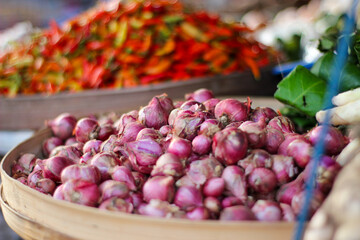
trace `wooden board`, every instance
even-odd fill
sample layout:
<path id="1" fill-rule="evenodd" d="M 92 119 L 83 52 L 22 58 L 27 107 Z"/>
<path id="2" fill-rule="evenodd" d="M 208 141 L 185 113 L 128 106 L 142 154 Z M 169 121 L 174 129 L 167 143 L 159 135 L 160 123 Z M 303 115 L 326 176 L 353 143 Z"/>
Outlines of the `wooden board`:
<path id="1" fill-rule="evenodd" d="M 182 219 L 168 219 L 148 217 L 139 215 L 105 211 L 54 199 L 50 196 L 42 194 L 24 185 L 10 177 L 11 165 L 22 153 L 29 152 L 40 154 L 40 148 L 42 141 L 51 135 L 50 129 L 42 129 L 31 138 L 23 142 L 7 153 L 2 162 L 0 170 L 3 188 L 2 195 L 4 199 L 2 205 L 6 221 L 12 229 L 25 239 L 56 239 L 60 236 L 67 236 L 62 239 L 81 239 L 92 240 L 105 239 L 110 240 L 114 239 L 135 240 L 223 240 L 232 239 L 243 240 L 274 240 L 291 239 L 295 224 L 286 222 L 255 222 L 243 221 L 229 222 L 209 220 L 201 221 L 193 221 Z M 38 234 L 38 231 L 29 226 L 38 227 L 43 234 Z"/>
<path id="2" fill-rule="evenodd" d="M 78 117 L 86 115 L 94 112 L 99 113 L 113 111 L 119 111 L 123 112 L 137 108 L 142 105 L 146 105 L 152 97 L 166 92 L 172 99 L 180 99 L 184 98 L 184 94 L 194 91 L 200 88 L 207 88 L 212 90 L 216 96 L 225 95 L 231 95 L 272 96 L 276 89 L 276 86 L 279 80 L 272 75 L 270 66 L 261 70 L 261 80 L 254 80 L 251 72 L 246 72 L 193 79 L 187 81 L 175 82 L 170 82 L 134 88 L 105 90 L 106 89 L 93 90 L 89 90 L 77 93 L 61 93 L 49 96 L 39 95 L 24 96 L 20 95 L 14 98 L 8 98 L 0 97 L 0 130 L 38 129 L 42 127 L 45 120 L 51 119 L 64 112 L 68 112 L 73 114 Z"/>

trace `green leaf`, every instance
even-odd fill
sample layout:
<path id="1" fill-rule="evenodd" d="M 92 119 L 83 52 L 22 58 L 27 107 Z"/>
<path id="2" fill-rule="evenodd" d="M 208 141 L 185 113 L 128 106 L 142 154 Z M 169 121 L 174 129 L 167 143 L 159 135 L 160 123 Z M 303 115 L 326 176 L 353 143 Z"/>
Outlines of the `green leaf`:
<path id="1" fill-rule="evenodd" d="M 340 78 L 340 82 L 339 91 L 342 92 L 353 89 L 359 87 L 360 87 L 360 68 L 355 65 L 355 64 L 348 62 L 347 62 L 344 67 L 344 68 L 341 73 Z M 335 57 L 335 54 L 331 52 L 327 52 L 329 53 L 324 54 L 314 65 L 311 70 L 312 73 L 324 80 L 328 82 L 329 81 L 333 66 L 333 62 Z"/>
<path id="2" fill-rule="evenodd" d="M 278 84 L 278 88 L 274 95 L 274 97 L 280 101 L 293 107 L 309 116 L 315 116 L 316 112 L 322 109 L 323 105 L 323 101 L 326 89 L 326 82 L 320 78 L 311 73 L 309 70 L 302 66 L 297 66 L 293 71 Z"/>

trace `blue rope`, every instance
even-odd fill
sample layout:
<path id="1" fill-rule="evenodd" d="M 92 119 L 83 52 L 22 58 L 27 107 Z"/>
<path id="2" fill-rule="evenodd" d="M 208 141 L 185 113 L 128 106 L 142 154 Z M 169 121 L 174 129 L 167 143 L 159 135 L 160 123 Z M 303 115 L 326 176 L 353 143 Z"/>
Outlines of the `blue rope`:
<path id="1" fill-rule="evenodd" d="M 333 107 L 332 98 L 338 93 L 339 89 L 339 81 L 342 69 L 344 68 L 348 54 L 348 48 L 351 43 L 350 35 L 354 29 L 356 18 L 356 11 L 358 0 L 354 0 L 351 7 L 350 12 L 346 17 L 345 22 L 344 28 L 342 33 L 343 37 L 341 38 L 337 48 L 337 54 L 334 60 L 332 71 L 330 77 L 330 81 L 327 88 L 327 92 L 325 96 L 324 109 L 329 109 Z M 298 217 L 298 222 L 295 230 L 294 239 L 297 240 L 301 240 L 303 236 L 306 221 L 308 217 L 309 212 L 309 208 L 313 196 L 317 170 L 320 160 L 324 152 L 325 137 L 329 129 L 330 123 L 330 111 L 326 111 L 325 117 L 322 128 L 320 133 L 319 140 L 315 146 L 312 158 L 313 164 L 312 168 L 310 170 L 310 176 L 305 189 L 305 199 L 304 204 L 300 213 Z"/>

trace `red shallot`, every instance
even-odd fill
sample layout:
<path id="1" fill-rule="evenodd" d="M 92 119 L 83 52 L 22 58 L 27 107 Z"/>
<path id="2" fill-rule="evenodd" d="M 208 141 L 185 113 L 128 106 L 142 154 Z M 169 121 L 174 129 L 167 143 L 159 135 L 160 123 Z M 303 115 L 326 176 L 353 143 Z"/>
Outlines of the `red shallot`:
<path id="1" fill-rule="evenodd" d="M 56 137 L 58 137 L 63 140 L 65 140 L 73 135 L 73 131 L 77 122 L 76 118 L 72 115 L 68 113 L 63 113 L 58 116 L 53 120 L 48 122 L 47 124 L 51 127 L 52 131 Z"/>
<path id="2" fill-rule="evenodd" d="M 222 162 L 223 164 L 230 165 L 234 164 L 245 157 L 247 153 L 248 145 L 246 134 L 242 131 L 238 129 L 232 128 L 227 128 L 218 132 L 214 135 L 212 147 L 212 152 L 216 158 Z"/>

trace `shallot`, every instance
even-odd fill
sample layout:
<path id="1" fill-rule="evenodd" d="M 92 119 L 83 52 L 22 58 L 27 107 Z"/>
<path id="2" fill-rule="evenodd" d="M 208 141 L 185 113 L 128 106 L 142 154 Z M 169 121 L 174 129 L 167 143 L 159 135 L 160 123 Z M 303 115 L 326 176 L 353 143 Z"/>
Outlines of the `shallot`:
<path id="1" fill-rule="evenodd" d="M 204 119 L 203 115 L 198 112 L 193 112 L 190 110 L 181 110 L 177 115 L 175 119 L 173 124 L 174 134 L 179 137 L 184 138 L 191 141 L 192 139 L 196 137 L 201 124 L 204 120 Z"/>
<path id="2" fill-rule="evenodd" d="M 255 191 L 261 193 L 269 193 L 274 190 L 277 185 L 277 179 L 275 174 L 272 170 L 265 168 L 256 168 L 249 174 L 248 178 L 248 182 L 250 187 Z"/>
<path id="3" fill-rule="evenodd" d="M 221 204 L 223 208 L 225 208 L 238 205 L 244 205 L 244 202 L 238 198 L 234 196 L 227 196 L 229 197 L 225 197 L 222 201 Z"/>
<path id="4" fill-rule="evenodd" d="M 183 175 L 184 169 L 183 165 L 180 159 L 175 154 L 169 153 L 164 153 L 164 154 L 160 156 L 155 165 L 151 173 L 152 176 L 165 176 L 180 177 Z"/>
<path id="5" fill-rule="evenodd" d="M 104 181 L 111 178 L 111 172 L 112 168 L 119 165 L 119 160 L 114 154 L 108 153 L 97 153 L 91 160 L 89 164 L 98 168 L 101 174 L 101 180 Z"/>
<path id="6" fill-rule="evenodd" d="M 48 157 L 53 149 L 57 147 L 62 145 L 63 143 L 63 142 L 60 138 L 56 137 L 51 137 L 47 139 L 43 142 L 42 149 L 42 151 L 44 155 L 44 156 Z"/>
<path id="7" fill-rule="evenodd" d="M 273 201 L 263 200 L 258 200 L 251 209 L 254 213 L 257 219 L 261 221 L 280 221 L 282 218 L 282 212 L 280 207 L 279 204 Z"/>
<path id="8" fill-rule="evenodd" d="M 200 155 L 208 154 L 210 152 L 212 143 L 212 139 L 209 137 L 205 135 L 197 135 L 192 141 L 192 149 L 194 153 L 196 153 Z"/>
<path id="9" fill-rule="evenodd" d="M 225 189 L 227 190 L 236 197 L 240 199 L 241 201 L 245 202 L 247 198 L 247 184 L 244 171 L 239 167 L 237 166 L 227 166 L 224 170 L 222 174 L 222 178 L 224 179 L 225 183 Z"/>
<path id="10" fill-rule="evenodd" d="M 198 134 L 200 135 L 204 135 L 208 136 L 212 138 L 215 134 L 216 133 L 221 130 L 219 121 L 215 119 L 206 119 L 200 126 L 200 128 Z"/>
<path id="11" fill-rule="evenodd" d="M 18 160 L 11 165 L 11 176 L 21 183 L 42 193 L 50 195 L 57 199 L 110 211 L 144 215 L 153 217 L 176 218 L 199 220 L 246 221 L 250 220 L 267 221 L 295 221 L 301 211 L 305 198 L 305 187 L 313 164 L 312 153 L 315 145 L 318 141 L 323 126 L 317 126 L 305 134 L 296 133 L 293 122 L 288 118 L 267 107 L 258 107 L 252 110 L 250 98 L 245 103 L 235 99 L 217 99 L 208 89 L 200 89 L 185 96 L 186 100 L 173 103 L 172 99 L 165 94 L 154 96 L 145 107 L 123 114 L 113 113 L 98 117 L 94 114 L 78 119 L 69 114 L 62 114 L 46 124 L 52 129 L 53 135 L 43 141 L 41 148 L 44 158 L 29 153 L 21 154 Z M 310 216 L 318 209 L 331 189 L 341 167 L 336 161 L 337 156 L 350 140 L 337 129 L 331 126 L 325 140 L 325 154 L 320 160 L 316 173 L 314 197 L 310 204 Z"/>
<path id="12" fill-rule="evenodd" d="M 92 140 L 90 140 L 85 143 L 82 150 L 84 154 L 88 152 L 90 152 L 94 154 L 99 153 L 100 151 L 101 146 L 103 142 L 104 141 L 94 139 Z"/>
<path id="13" fill-rule="evenodd" d="M 189 186 L 183 186 L 179 188 L 178 189 L 175 196 L 174 203 L 182 209 L 188 211 L 194 209 L 194 208 L 203 206 L 203 197 L 200 190 L 195 187 Z"/>
<path id="14" fill-rule="evenodd" d="M 243 220 L 241 221 L 248 220 L 246 221 L 252 220 L 256 220 L 256 216 L 254 214 L 248 207 L 239 205 L 235 205 L 237 206 L 233 206 L 225 208 L 224 208 L 220 215 L 220 220 L 225 221 L 236 221 Z"/>
<path id="15" fill-rule="evenodd" d="M 64 113 L 57 116 L 54 120 L 47 122 L 48 126 L 50 126 L 55 136 L 63 140 L 65 140 L 73 135 L 73 131 L 77 122 L 76 118 L 72 115 L 68 113 Z"/>
<path id="16" fill-rule="evenodd" d="M 69 180 L 73 179 L 82 180 L 90 182 L 97 184 L 100 183 L 101 179 L 101 174 L 98 168 L 94 166 L 85 164 L 74 164 L 64 168 L 61 172 L 61 182 L 63 183 Z"/>
<path id="17" fill-rule="evenodd" d="M 111 173 L 111 177 L 113 180 L 125 183 L 130 190 L 135 191 L 137 188 L 135 181 L 135 179 L 131 171 L 127 167 L 123 166 L 116 166 L 112 168 Z"/>
<path id="18" fill-rule="evenodd" d="M 188 211 L 186 215 L 188 219 L 195 220 L 204 220 L 209 218 L 210 216 L 210 214 L 207 208 L 201 207 L 196 207 L 195 209 Z"/>
<path id="19" fill-rule="evenodd" d="M 280 131 L 284 133 L 294 133 L 295 131 L 295 127 L 293 122 L 288 118 L 284 116 L 276 116 L 269 121 L 267 127 L 273 128 Z"/>
<path id="20" fill-rule="evenodd" d="M 217 119 L 225 126 L 232 122 L 239 122 L 246 121 L 248 118 L 249 108 L 250 107 L 236 99 L 227 99 L 220 101 L 215 107 L 214 112 L 216 119 Z"/>
<path id="21" fill-rule="evenodd" d="M 221 100 L 216 98 L 212 98 L 210 99 L 209 99 L 204 102 L 202 102 L 206 109 L 208 111 L 212 113 L 214 113 L 215 107 Z"/>
<path id="22" fill-rule="evenodd" d="M 208 181 L 204 184 L 203 191 L 204 195 L 207 196 L 217 197 L 221 196 L 225 188 L 225 180 L 222 178 L 218 178 L 214 177 L 216 178 L 211 178 L 207 180 Z"/>
<path id="23" fill-rule="evenodd" d="M 163 153 L 163 151 L 160 145 L 155 141 L 151 139 L 143 139 L 137 141 L 131 142 L 126 144 L 126 148 L 129 155 L 129 159 L 133 168 L 134 169 L 142 173 L 149 174 L 152 170 L 157 160 Z"/>
<path id="24" fill-rule="evenodd" d="M 174 185 L 174 179 L 170 176 L 156 176 L 151 178 L 146 181 L 143 187 L 144 200 L 149 203 L 151 199 L 158 199 L 162 201 L 165 201 L 172 202 L 174 195 L 175 190 Z"/>
<path id="25" fill-rule="evenodd" d="M 166 111 L 162 106 L 158 98 L 154 97 L 150 102 L 149 105 L 140 109 L 138 118 L 141 123 L 147 127 L 152 128 L 158 129 L 162 126 L 167 124 L 168 120 L 169 112 Z"/>
<path id="26" fill-rule="evenodd" d="M 67 146 L 62 145 L 55 148 L 51 151 L 50 156 L 51 157 L 57 156 L 64 157 L 70 160 L 74 163 L 79 163 L 79 161 L 82 155 L 82 153 L 80 149 L 72 145 L 68 146 Z"/>
<path id="27" fill-rule="evenodd" d="M 100 204 L 98 208 L 100 209 L 112 211 L 117 211 L 121 212 L 130 213 L 132 212 L 134 208 L 132 204 L 127 202 L 123 199 L 118 197 L 113 197 L 104 201 Z"/>
<path id="28" fill-rule="evenodd" d="M 215 157 L 223 163 L 223 164 L 230 165 L 234 164 L 245 157 L 247 153 L 248 143 L 247 138 L 245 133 L 238 129 L 232 128 L 227 128 L 218 132 L 214 135 L 212 147 L 212 151 Z"/>
<path id="29" fill-rule="evenodd" d="M 267 123 L 272 119 L 279 115 L 273 109 L 266 107 L 256 107 L 252 112 L 250 116 L 250 120 L 256 122 L 262 122 Z"/>
<path id="30" fill-rule="evenodd" d="M 61 173 L 65 167 L 66 168 L 68 166 L 73 164 L 73 162 L 67 158 L 59 156 L 53 156 L 55 157 L 51 157 L 45 160 L 43 160 L 44 162 L 44 167 L 43 174 L 45 178 L 48 178 L 56 182 L 60 181 L 61 177 Z"/>
<path id="31" fill-rule="evenodd" d="M 85 143 L 89 140 L 98 138 L 99 126 L 96 120 L 89 118 L 81 118 L 76 124 L 74 131 L 76 138 L 77 141 Z"/>
<path id="32" fill-rule="evenodd" d="M 141 204 L 138 208 L 139 213 L 142 215 L 157 217 L 180 217 L 180 218 L 184 216 L 184 212 L 180 211 L 179 207 L 166 201 L 162 201 L 157 199 L 152 199 L 149 203 L 145 204 Z"/>
<path id="33" fill-rule="evenodd" d="M 121 198 L 124 199 L 128 197 L 129 195 L 129 189 L 125 183 L 113 180 L 106 180 L 99 185 L 99 189 L 101 193 L 101 200 L 104 201 L 110 198 L 115 197 Z"/>
<path id="34" fill-rule="evenodd" d="M 208 179 L 215 177 L 220 177 L 222 173 L 224 168 L 222 164 L 213 157 L 209 156 L 198 160 L 192 161 L 189 166 L 187 171 L 187 175 L 186 175 L 190 181 L 194 184 L 198 186 L 202 186 Z"/>
<path id="35" fill-rule="evenodd" d="M 36 162 L 37 159 L 35 155 L 31 153 L 25 153 L 20 157 L 15 165 L 18 165 L 20 168 L 22 173 L 29 174 L 32 172 L 35 166 Z M 13 170 L 13 174 L 15 174 L 16 171 Z"/>
<path id="36" fill-rule="evenodd" d="M 83 180 L 72 179 L 64 183 L 57 188 L 56 191 L 61 191 L 61 193 L 57 193 L 53 195 L 60 196 L 62 197 L 60 199 L 79 204 L 93 207 L 97 206 L 98 203 L 100 199 L 101 194 L 99 189 L 97 185 L 95 183 L 91 183 Z"/>
<path id="37" fill-rule="evenodd" d="M 34 171 L 31 173 L 30 174 L 27 179 L 27 185 L 32 188 L 42 193 L 47 194 L 53 194 L 56 187 L 56 185 L 54 181 L 48 178 L 45 178 L 43 175 L 42 169 L 38 171 Z"/>
<path id="38" fill-rule="evenodd" d="M 207 89 L 201 88 L 203 89 L 199 89 L 192 93 L 188 94 L 185 95 L 185 99 L 188 100 L 194 100 L 202 103 L 214 97 L 213 92 Z"/>
<path id="39" fill-rule="evenodd" d="M 191 154 L 192 150 L 192 146 L 190 141 L 186 139 L 174 136 L 170 142 L 170 143 L 167 149 L 167 152 L 171 153 L 177 156 L 178 158 L 183 159 L 187 159 Z"/>
<path id="40" fill-rule="evenodd" d="M 247 137 L 249 146 L 252 148 L 262 148 L 266 143 L 266 132 L 263 126 L 257 122 L 247 121 L 246 121 L 242 123 L 239 128 L 240 129 L 244 132 L 245 132 Z"/>
<path id="41" fill-rule="evenodd" d="M 325 141 L 324 146 L 325 144 L 325 150 L 326 154 L 331 155 L 336 155 L 340 153 L 341 151 L 345 146 L 345 141 L 344 137 L 340 131 L 337 128 L 333 127 L 329 127 L 328 131 L 325 137 Z M 312 145 L 314 145 L 319 141 L 321 130 L 322 132 L 323 126 L 318 126 L 314 128 L 308 133 L 309 142 L 310 141 Z"/>

